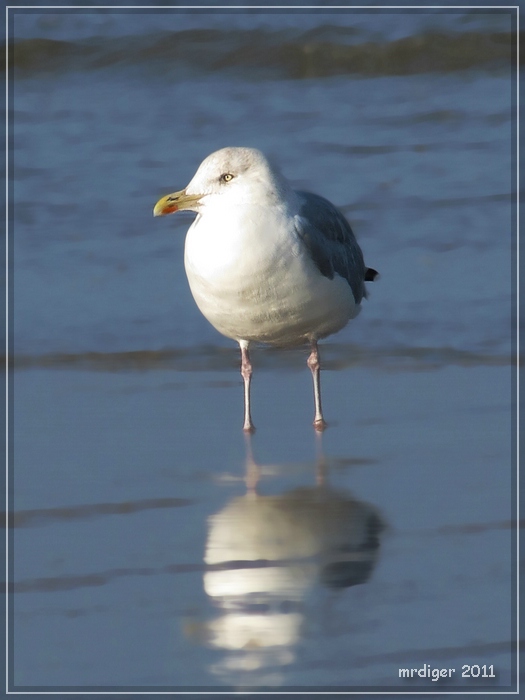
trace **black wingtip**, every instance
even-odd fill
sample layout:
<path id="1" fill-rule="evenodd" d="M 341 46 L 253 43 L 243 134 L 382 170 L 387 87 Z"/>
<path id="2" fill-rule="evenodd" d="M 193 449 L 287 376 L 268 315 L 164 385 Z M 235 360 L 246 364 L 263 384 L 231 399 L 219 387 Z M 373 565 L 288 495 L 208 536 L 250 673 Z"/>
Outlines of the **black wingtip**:
<path id="1" fill-rule="evenodd" d="M 379 274 L 375 269 L 371 268 L 366 268 L 365 277 L 365 281 L 372 281 L 376 280 L 379 276 Z"/>

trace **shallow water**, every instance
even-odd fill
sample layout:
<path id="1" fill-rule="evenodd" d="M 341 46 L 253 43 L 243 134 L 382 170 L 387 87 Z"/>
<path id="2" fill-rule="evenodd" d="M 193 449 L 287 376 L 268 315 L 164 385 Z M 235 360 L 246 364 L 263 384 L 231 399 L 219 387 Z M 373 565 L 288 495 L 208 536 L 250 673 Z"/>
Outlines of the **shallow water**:
<path id="1" fill-rule="evenodd" d="M 11 484 L 13 647 L 10 681 L 17 688 L 294 688 L 435 688 L 434 680 L 399 678 L 399 667 L 457 668 L 454 678 L 438 682 L 448 690 L 509 686 L 514 680 L 512 594 L 514 541 L 512 417 L 513 387 L 513 131 L 512 24 L 509 12 L 218 12 L 212 13 L 18 10 L 13 19 L 12 109 L 11 338 L 14 356 Z M 255 145 L 275 158 L 296 187 L 321 193 L 339 206 L 350 220 L 369 264 L 381 272 L 359 317 L 322 348 L 324 399 L 329 429 L 319 445 L 311 429 L 311 389 L 305 351 L 255 350 L 254 419 L 258 429 L 249 447 L 240 432 L 242 398 L 236 348 L 202 319 L 189 293 L 182 262 L 184 235 L 192 217 L 151 218 L 158 196 L 185 186 L 206 154 L 226 145 Z M 494 665 L 495 678 L 461 679 L 462 664 Z"/>
<path id="2" fill-rule="evenodd" d="M 511 683 L 511 535 L 515 526 L 509 514 L 511 443 L 508 401 L 511 388 L 510 368 L 452 368 L 414 373 L 358 369 L 324 373 L 329 427 L 320 457 L 311 427 L 309 374 L 262 369 L 255 384 L 254 415 L 259 428 L 252 442 L 255 465 L 248 459 L 239 427 L 241 388 L 229 372 L 178 372 L 103 373 L 32 369 L 15 376 L 15 476 L 14 681 L 18 687 L 234 687 L 413 687 L 418 682 L 399 680 L 399 667 L 457 668 L 454 687 L 471 690 L 475 682 L 460 678 L 462 664 L 494 665 L 498 677 L 487 682 L 502 687 Z M 246 495 L 245 464 L 251 485 L 258 478 L 258 495 Z M 269 410 L 272 393 L 280 410 Z"/>

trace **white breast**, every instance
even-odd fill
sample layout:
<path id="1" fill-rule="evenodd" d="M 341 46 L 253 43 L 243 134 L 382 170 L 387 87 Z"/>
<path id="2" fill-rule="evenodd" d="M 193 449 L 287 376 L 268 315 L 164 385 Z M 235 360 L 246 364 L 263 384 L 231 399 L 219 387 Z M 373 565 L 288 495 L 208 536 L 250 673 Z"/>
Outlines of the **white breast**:
<path id="1" fill-rule="evenodd" d="M 285 217 L 282 211 L 263 207 L 223 206 L 219 203 L 205 207 L 188 231 L 185 246 L 185 267 L 191 290 L 198 307 L 211 324 L 225 336 L 238 340 L 250 340 L 278 345 L 292 345 L 301 343 L 310 337 L 320 338 L 338 331 L 359 312 L 348 283 L 337 275 L 331 280 L 321 275 L 295 234 L 292 218 Z"/>

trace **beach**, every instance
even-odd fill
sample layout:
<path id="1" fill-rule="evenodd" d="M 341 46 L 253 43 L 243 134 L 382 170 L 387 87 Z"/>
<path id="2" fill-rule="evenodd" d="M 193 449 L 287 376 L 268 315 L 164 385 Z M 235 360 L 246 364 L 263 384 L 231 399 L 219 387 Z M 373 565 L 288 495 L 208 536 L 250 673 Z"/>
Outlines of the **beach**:
<path id="1" fill-rule="evenodd" d="M 511 12 L 284 12 L 76 11 L 52 13 L 36 9 L 16 12 L 13 19 L 12 166 L 10 238 L 10 429 L 9 514 L 11 663 L 8 676 L 13 689 L 59 691 L 294 690 L 399 691 L 511 689 L 515 683 L 516 433 L 514 97 Z M 271 156 L 296 188 L 318 193 L 336 204 L 350 221 L 368 265 L 380 271 L 356 320 L 320 344 L 326 432 L 315 435 L 308 349 L 253 349 L 252 413 L 256 431 L 250 440 L 242 434 L 242 384 L 238 346 L 217 333 L 201 316 L 189 292 L 183 264 L 184 236 L 193 216 L 182 213 L 159 220 L 151 215 L 158 197 L 186 186 L 204 156 L 223 146 L 254 146 Z M 426 670 L 408 678 L 400 669 Z M 431 669 L 448 669 L 435 680 Z"/>

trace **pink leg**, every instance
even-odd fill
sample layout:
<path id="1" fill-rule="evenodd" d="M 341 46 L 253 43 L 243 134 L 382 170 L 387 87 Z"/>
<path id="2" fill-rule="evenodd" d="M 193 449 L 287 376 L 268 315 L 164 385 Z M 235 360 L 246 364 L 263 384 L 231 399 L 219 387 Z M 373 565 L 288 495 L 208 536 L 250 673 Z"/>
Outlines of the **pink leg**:
<path id="1" fill-rule="evenodd" d="M 322 413 L 320 383 L 320 362 L 318 346 L 316 339 L 311 339 L 311 353 L 307 361 L 307 364 L 312 373 L 314 389 L 315 415 L 313 424 L 315 429 L 318 431 L 323 431 L 327 426 Z"/>
<path id="2" fill-rule="evenodd" d="M 252 366 L 250 361 L 248 349 L 249 343 L 246 341 L 240 341 L 239 343 L 241 351 L 241 372 L 244 382 L 244 421 L 243 430 L 252 434 L 255 430 L 251 417 L 250 406 L 250 389 L 252 370 Z"/>

